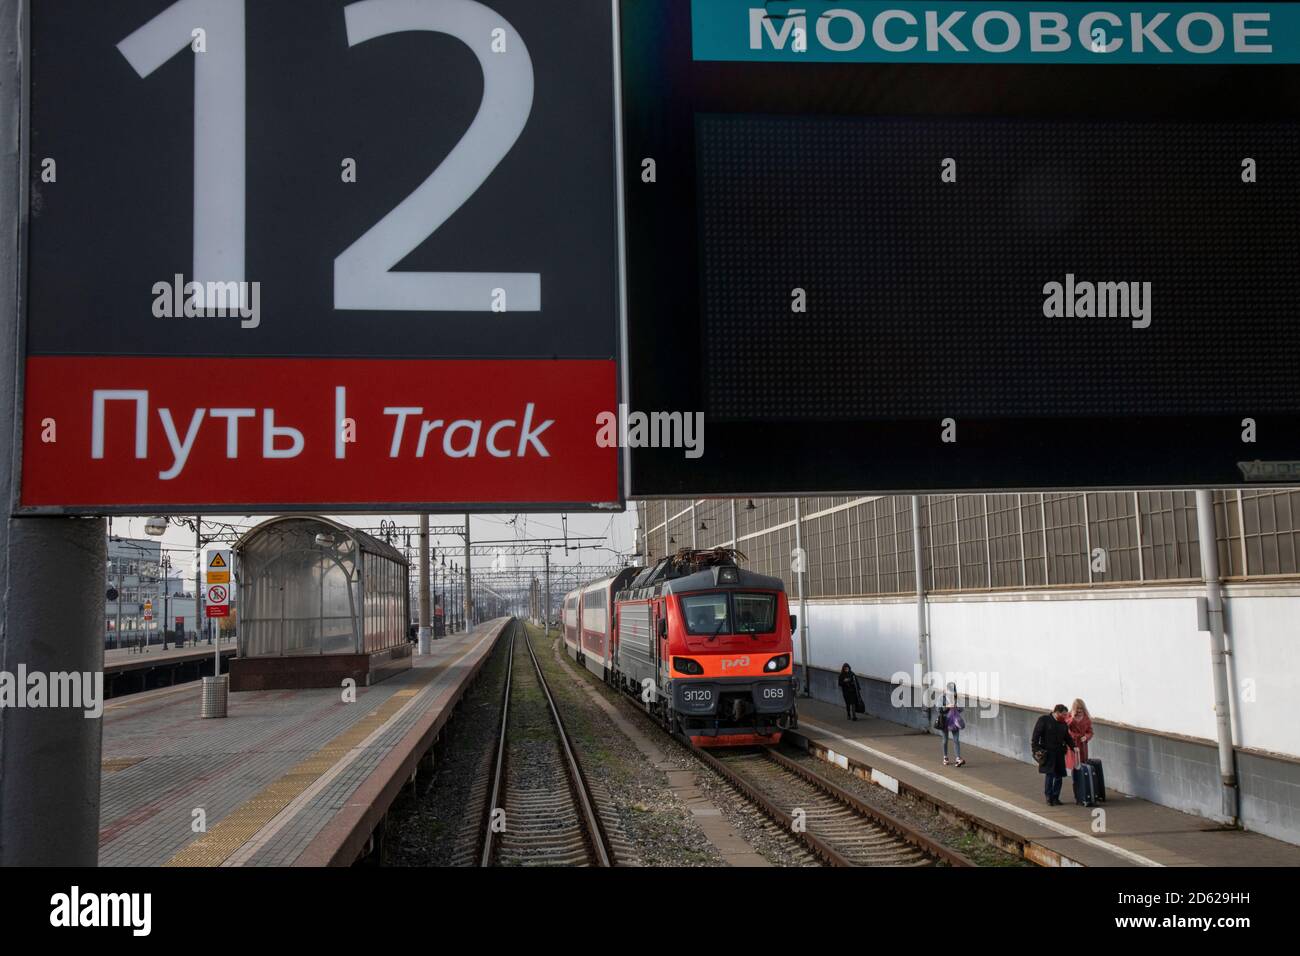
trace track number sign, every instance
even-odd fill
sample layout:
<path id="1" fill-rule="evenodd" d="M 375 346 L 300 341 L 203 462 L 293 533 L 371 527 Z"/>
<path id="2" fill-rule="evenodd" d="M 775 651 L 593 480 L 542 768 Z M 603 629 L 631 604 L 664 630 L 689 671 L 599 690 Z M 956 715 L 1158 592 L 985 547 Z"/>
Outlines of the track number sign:
<path id="1" fill-rule="evenodd" d="M 620 320 L 615 25 L 611 0 L 265 0 L 63 0 L 31 9 L 27 341 L 21 511 L 75 513 L 323 509 L 508 510 L 534 505 L 576 509 L 622 505 L 618 449 L 599 445 L 593 421 L 619 405 Z"/>

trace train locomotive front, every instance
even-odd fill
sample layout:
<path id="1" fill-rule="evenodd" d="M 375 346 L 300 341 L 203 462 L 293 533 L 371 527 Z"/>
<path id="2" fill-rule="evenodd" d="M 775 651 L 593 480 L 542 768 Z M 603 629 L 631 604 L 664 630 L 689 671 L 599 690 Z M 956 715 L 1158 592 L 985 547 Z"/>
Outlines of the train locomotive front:
<path id="1" fill-rule="evenodd" d="M 727 548 L 708 551 L 685 550 L 645 570 L 616 594 L 611 681 L 638 696 L 670 731 L 683 734 L 698 746 L 736 746 L 778 743 L 783 730 L 797 727 L 792 638 L 794 626 L 782 580 L 747 571 L 736 564 L 737 553 Z"/>

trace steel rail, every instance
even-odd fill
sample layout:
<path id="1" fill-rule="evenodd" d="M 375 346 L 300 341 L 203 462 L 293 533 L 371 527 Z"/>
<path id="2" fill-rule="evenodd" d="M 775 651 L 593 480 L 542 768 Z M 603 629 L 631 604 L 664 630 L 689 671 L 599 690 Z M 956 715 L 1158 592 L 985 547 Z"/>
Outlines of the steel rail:
<path id="1" fill-rule="evenodd" d="M 595 805 L 580 764 L 570 742 L 568 734 L 531 643 L 525 629 L 524 641 L 555 724 L 564 755 L 573 793 L 580 810 L 596 864 L 602 867 L 612 866 L 613 856 L 608 847 L 608 840 L 595 809 Z"/>
<path id="2" fill-rule="evenodd" d="M 857 814 L 867 817 L 893 832 L 925 853 L 955 867 L 968 867 L 977 865 L 966 856 L 941 844 L 885 811 L 867 804 L 858 797 L 812 769 L 802 766 L 777 750 L 769 749 L 764 751 L 767 757 L 789 771 L 796 774 L 828 795 L 842 803 Z"/>
<path id="3" fill-rule="evenodd" d="M 509 708 L 512 686 L 513 662 L 515 641 L 512 633 L 508 655 L 499 730 L 494 761 L 493 781 L 487 804 L 486 819 L 483 824 L 485 834 L 480 862 L 480 866 L 487 867 L 491 865 L 495 849 L 494 815 L 502 793 L 506 758 Z"/>

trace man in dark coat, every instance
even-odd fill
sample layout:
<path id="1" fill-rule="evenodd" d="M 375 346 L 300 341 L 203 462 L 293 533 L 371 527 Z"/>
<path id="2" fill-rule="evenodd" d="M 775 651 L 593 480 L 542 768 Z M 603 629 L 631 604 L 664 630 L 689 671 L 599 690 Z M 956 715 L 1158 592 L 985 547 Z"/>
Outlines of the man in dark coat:
<path id="1" fill-rule="evenodd" d="M 1059 798 L 1066 773 L 1066 752 L 1070 745 L 1068 721 L 1068 708 L 1061 704 L 1054 706 L 1053 713 L 1041 716 L 1035 725 L 1031 740 L 1031 751 L 1039 765 L 1039 772 L 1045 775 L 1044 790 L 1048 805 L 1055 806 L 1062 805 Z"/>

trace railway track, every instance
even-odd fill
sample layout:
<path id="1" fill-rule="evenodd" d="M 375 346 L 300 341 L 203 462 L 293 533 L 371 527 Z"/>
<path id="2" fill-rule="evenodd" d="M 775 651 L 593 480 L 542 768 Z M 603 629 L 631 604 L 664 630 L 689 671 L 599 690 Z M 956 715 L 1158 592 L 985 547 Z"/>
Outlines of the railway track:
<path id="1" fill-rule="evenodd" d="M 820 773 L 793 760 L 774 747 L 714 750 L 696 747 L 682 734 L 670 735 L 717 774 L 754 807 L 806 847 L 823 862 L 832 866 L 976 866 L 972 860 L 940 843 L 884 810 L 874 807 Z M 663 727 L 639 707 L 630 704 L 623 709 L 663 733 Z M 796 826 L 795 811 L 803 811 Z"/>
<path id="2" fill-rule="evenodd" d="M 718 753 L 692 747 L 694 754 L 761 810 L 804 843 L 827 864 L 834 866 L 974 866 L 969 859 L 933 840 L 889 814 L 871 806 L 822 775 L 799 764 L 773 748 L 758 748 Z"/>
<path id="3" fill-rule="evenodd" d="M 511 622 L 509 654 L 498 737 L 483 827 L 482 848 L 478 863 L 483 866 L 585 865 L 610 867 L 616 861 L 597 811 L 597 804 L 588 785 L 532 647 L 520 621 Z M 521 643 L 526 653 L 515 654 Z"/>

